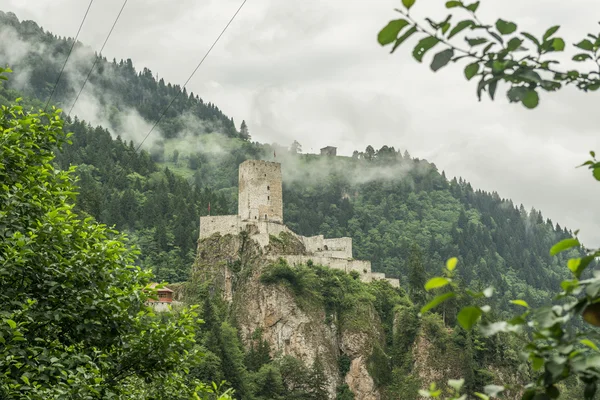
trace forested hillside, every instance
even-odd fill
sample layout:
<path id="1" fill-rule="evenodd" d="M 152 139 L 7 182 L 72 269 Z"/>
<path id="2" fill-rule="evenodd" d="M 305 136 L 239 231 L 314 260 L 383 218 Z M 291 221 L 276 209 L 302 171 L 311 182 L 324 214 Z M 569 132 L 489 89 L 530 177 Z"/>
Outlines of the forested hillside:
<path id="1" fill-rule="evenodd" d="M 286 224 L 302 235 L 352 236 L 356 258 L 372 260 L 374 269 L 399 278 L 407 287 L 411 268 L 408 260 L 421 257 L 427 274 L 434 273 L 446 258 L 457 255 L 464 265 L 460 275 L 466 285 L 495 285 L 508 298 L 525 298 L 535 304 L 546 301 L 566 275 L 563 258 L 549 256 L 548 250 L 553 243 L 569 235 L 568 231 L 544 217 L 535 209 L 529 211 L 496 194 L 476 190 L 462 178 L 447 179 L 434 165 L 387 146 L 376 151 L 370 146 L 363 152 L 356 151 L 353 157 L 322 158 L 318 156 L 279 152 L 277 160 L 282 162 L 284 174 L 284 216 Z M 245 158 L 273 158 L 272 146 L 250 142 L 247 127 L 238 133 L 232 121 L 215 106 L 191 95 L 184 90 L 159 126 L 162 136 L 148 152 L 135 152 L 136 143 L 123 141 L 103 127 L 93 127 L 75 117 L 67 120 L 66 130 L 74 132 L 72 142 L 57 158 L 60 167 L 78 166 L 80 193 L 77 207 L 98 219 L 129 233 L 142 250 L 139 262 L 153 269 L 160 279 L 179 281 L 186 280 L 193 257 L 198 231 L 198 216 L 206 214 L 209 202 L 212 214 L 231 214 L 237 211 L 237 167 Z M 0 30 L 15 37 L 22 49 L 19 58 L 7 46 L 0 47 L 0 58 L 12 61 L 11 68 L 28 73 L 27 85 L 14 79 L 13 89 L 21 83 L 18 91 L 2 89 L 1 98 L 4 103 L 22 93 L 31 97 L 36 106 L 43 105 L 60 70 L 60 61 L 69 47 L 69 40 L 44 31 L 31 21 L 19 21 L 13 14 L 0 14 Z M 131 61 L 109 62 L 102 59 L 90 79 L 91 91 L 112 121 L 118 121 L 122 110 L 134 109 L 152 124 L 162 109 L 181 91 L 180 87 L 154 78 L 150 71 L 136 72 Z M 91 65 L 94 56 L 88 48 L 88 57 L 80 56 L 65 74 L 53 98 L 53 103 L 69 106 L 81 77 Z M 189 137 L 190 112 L 203 126 Z M 78 45 L 81 54 L 85 54 L 84 45 Z"/>

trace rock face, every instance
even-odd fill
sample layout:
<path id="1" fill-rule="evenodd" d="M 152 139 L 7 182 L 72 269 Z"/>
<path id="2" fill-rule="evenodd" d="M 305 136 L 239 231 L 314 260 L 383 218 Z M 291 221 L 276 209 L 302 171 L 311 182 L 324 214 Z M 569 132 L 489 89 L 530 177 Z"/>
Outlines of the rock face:
<path id="1" fill-rule="evenodd" d="M 349 372 L 345 377 L 345 381 L 355 395 L 355 399 L 372 400 L 379 400 L 380 396 L 371 377 L 368 372 L 362 356 L 359 357 L 352 360 Z"/>
<path id="2" fill-rule="evenodd" d="M 367 369 L 367 361 L 372 351 L 373 343 L 382 339 L 382 334 L 377 330 L 380 325 L 375 309 L 369 313 L 370 322 L 364 331 L 340 329 L 334 321 L 327 321 L 325 310 L 321 307 L 312 307 L 300 304 L 298 299 L 290 288 L 283 285 L 265 285 L 259 280 L 264 268 L 269 262 L 269 247 L 264 252 L 260 246 L 243 235 L 216 235 L 200 240 L 193 274 L 203 280 L 211 280 L 216 290 L 220 291 L 223 298 L 231 303 L 231 312 L 235 320 L 243 341 L 248 345 L 254 332 L 260 329 L 263 338 L 269 343 L 273 356 L 290 355 L 304 362 L 306 366 L 311 366 L 318 355 L 323 365 L 330 399 L 335 399 L 337 387 L 345 382 L 355 395 L 355 400 L 379 400 L 381 397 Z M 343 354 L 350 359 L 350 368 L 346 376 L 340 376 L 339 367 L 339 359 Z"/>
<path id="3" fill-rule="evenodd" d="M 390 395 L 385 392 L 391 378 L 385 364 L 391 358 L 382 349 L 386 348 L 383 325 L 371 301 L 358 301 L 352 310 L 339 313 L 326 312 L 323 300 L 307 298 L 294 292 L 293 286 L 278 280 L 267 285 L 260 280 L 270 270 L 277 255 L 288 252 L 301 253 L 303 244 L 283 235 L 265 246 L 253 240 L 250 231 L 238 234 L 214 235 L 200 240 L 191 280 L 208 282 L 214 296 L 220 296 L 229 303 L 229 312 L 245 345 L 250 347 L 257 331 L 269 345 L 272 357 L 291 356 L 301 361 L 309 368 L 319 359 L 323 368 L 329 399 L 335 399 L 337 390 L 344 384 L 355 394 L 355 400 L 372 400 L 397 399 L 398 393 Z M 468 354 L 473 351 L 473 344 L 465 337 L 457 342 L 453 330 L 446 327 L 441 319 L 432 315 L 418 319 L 410 304 L 394 308 L 395 317 L 392 326 L 393 356 L 403 360 L 400 364 L 404 369 L 394 379 L 401 381 L 401 390 L 414 392 L 434 382 L 445 388 L 448 379 L 458 379 L 472 374 Z M 487 368 L 482 372 L 489 383 L 501 384 L 522 382 L 520 371 L 500 366 Z M 178 297 L 187 296 L 186 290 L 194 290 L 189 288 L 176 290 Z M 519 398 L 520 393 L 506 393 L 509 399 Z"/>

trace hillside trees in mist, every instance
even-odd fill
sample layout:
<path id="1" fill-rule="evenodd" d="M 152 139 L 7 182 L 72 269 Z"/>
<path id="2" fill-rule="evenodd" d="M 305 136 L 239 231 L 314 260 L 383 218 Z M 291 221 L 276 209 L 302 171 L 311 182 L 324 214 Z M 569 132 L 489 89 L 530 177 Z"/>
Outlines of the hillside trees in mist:
<path id="1" fill-rule="evenodd" d="M 85 94 L 89 94 L 100 114 L 113 114 L 113 123 L 119 127 L 119 118 L 118 111 L 124 112 L 128 109 L 135 109 L 147 121 L 156 121 L 173 98 L 175 100 L 160 122 L 157 130 L 166 138 L 177 137 L 186 126 L 185 120 L 191 116 L 203 121 L 209 131 L 219 132 L 231 137 L 238 137 L 249 141 L 248 131 L 242 136 L 237 130 L 232 119 L 227 117 L 215 104 L 204 102 L 199 96 L 189 93 L 179 85 L 173 85 L 155 77 L 149 69 L 145 68 L 138 72 L 130 59 L 110 62 L 81 43 L 77 43 L 52 98 L 53 102 L 68 111 L 71 106 L 97 56 L 99 61 L 79 101 L 87 102 Z M 35 97 L 45 102 L 50 96 L 59 73 L 72 43 L 72 38 L 62 38 L 45 31 L 33 21 L 21 21 L 13 14 L 0 11 L 0 35 L 3 39 L 4 45 L 0 45 L 0 59 L 4 59 L 19 75 L 8 83 L 8 87 L 18 89 L 28 96 Z M 202 134 L 205 129 L 199 129 L 195 134 Z"/>

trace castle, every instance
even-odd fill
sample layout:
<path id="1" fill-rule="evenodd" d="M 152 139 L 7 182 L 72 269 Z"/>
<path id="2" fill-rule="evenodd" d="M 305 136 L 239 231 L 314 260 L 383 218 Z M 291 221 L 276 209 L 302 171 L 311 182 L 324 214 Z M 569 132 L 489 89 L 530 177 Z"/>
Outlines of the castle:
<path id="1" fill-rule="evenodd" d="M 348 237 L 327 239 L 323 235 L 304 237 L 293 232 L 283 224 L 283 208 L 281 163 L 255 160 L 248 160 L 239 165 L 239 182 L 238 215 L 218 216 L 206 216 L 200 218 L 200 239 L 205 239 L 217 233 L 222 235 L 231 234 L 236 235 L 243 231 L 247 232 L 250 238 L 257 242 L 263 249 L 269 245 L 272 236 L 278 237 L 282 232 L 290 235 L 303 244 L 305 250 L 298 254 L 276 254 L 268 256 L 272 259 L 284 258 L 290 265 L 298 265 L 305 264 L 310 260 L 316 264 L 348 272 L 356 271 L 364 283 L 382 279 L 387 280 L 393 287 L 399 287 L 399 279 L 385 278 L 385 274 L 372 272 L 370 261 L 355 260 L 352 256 L 352 239 Z"/>

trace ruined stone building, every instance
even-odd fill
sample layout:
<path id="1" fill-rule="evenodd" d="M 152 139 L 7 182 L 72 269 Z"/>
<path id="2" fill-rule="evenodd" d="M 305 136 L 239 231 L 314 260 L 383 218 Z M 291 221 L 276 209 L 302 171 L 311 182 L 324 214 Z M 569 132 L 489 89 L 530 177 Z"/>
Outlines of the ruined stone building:
<path id="1" fill-rule="evenodd" d="M 336 156 L 337 152 L 337 148 L 332 146 L 328 146 L 320 149 L 320 154 L 326 156 Z"/>
<path id="2" fill-rule="evenodd" d="M 303 249 L 296 254 L 274 254 L 271 250 L 268 257 L 273 260 L 284 258 L 291 265 L 297 265 L 306 264 L 310 259 L 315 264 L 321 265 L 344 271 L 348 273 L 355 271 L 359 273 L 362 281 L 367 282 L 377 279 L 386 279 L 392 286 L 399 287 L 399 279 L 385 278 L 385 274 L 372 272 L 370 261 L 355 260 L 352 255 L 352 239 L 348 237 L 327 239 L 323 235 L 304 237 L 293 232 L 283 224 L 283 209 L 281 164 L 273 162 L 254 160 L 247 160 L 239 166 L 239 187 L 238 214 L 225 216 L 206 216 L 200 218 L 200 240 L 208 238 L 217 233 L 223 236 L 229 234 L 237 235 L 244 231 L 248 233 L 249 237 L 260 245 L 263 249 L 268 246 L 273 237 L 280 237 L 282 233 L 289 235 L 302 244 Z"/>

